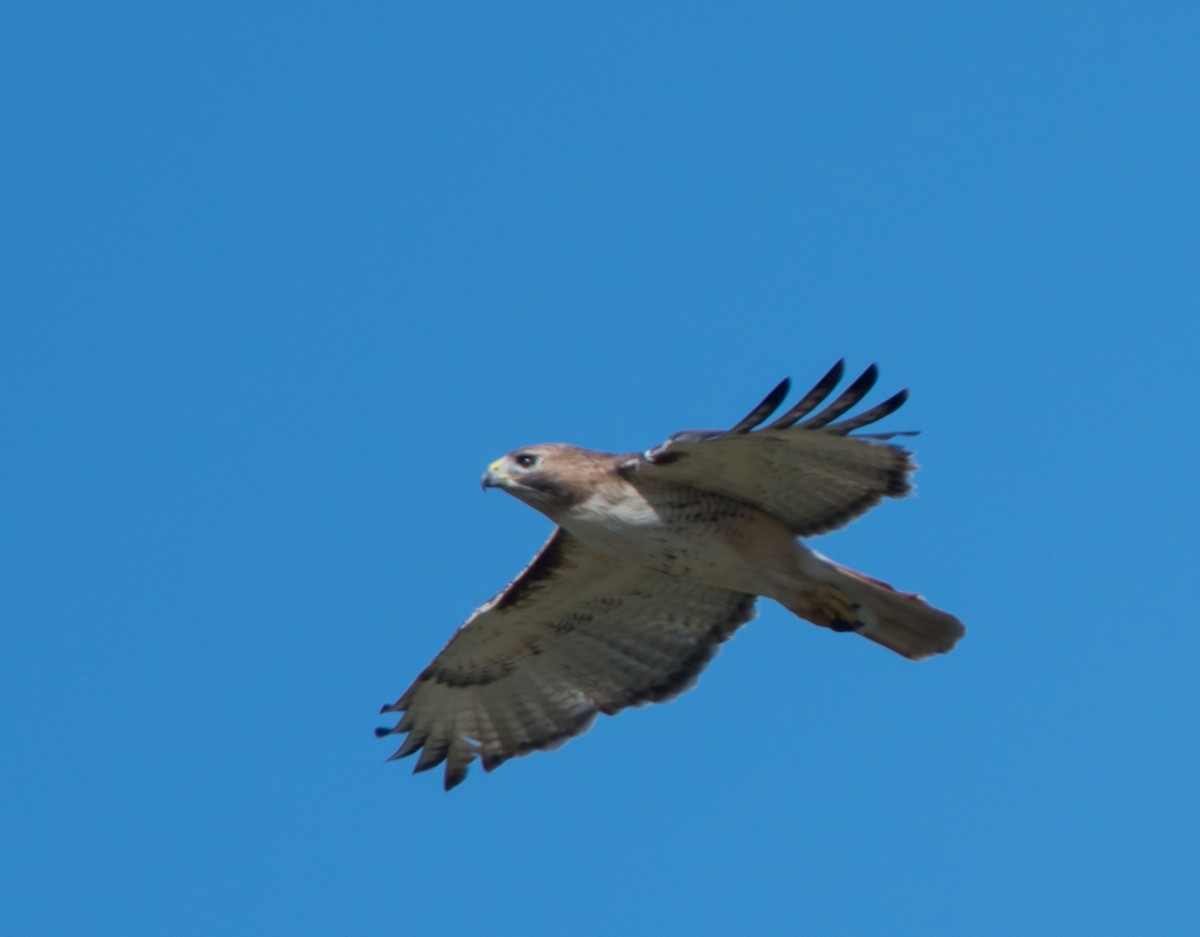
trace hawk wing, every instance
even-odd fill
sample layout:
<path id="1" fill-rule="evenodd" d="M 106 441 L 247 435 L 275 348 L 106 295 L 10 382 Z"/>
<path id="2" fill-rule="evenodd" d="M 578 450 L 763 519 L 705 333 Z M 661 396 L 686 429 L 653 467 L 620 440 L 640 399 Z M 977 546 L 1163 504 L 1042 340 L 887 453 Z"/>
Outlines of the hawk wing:
<path id="1" fill-rule="evenodd" d="M 622 463 L 621 471 L 634 485 L 641 479 L 681 484 L 721 494 L 754 505 L 783 521 L 798 536 L 811 536 L 841 527 L 879 502 L 884 496 L 901 497 L 911 490 L 908 476 L 915 468 L 908 450 L 880 442 L 905 433 L 847 435 L 853 430 L 873 423 L 898 409 L 908 397 L 904 390 L 854 417 L 838 419 L 862 400 L 877 380 L 878 370 L 873 364 L 827 407 L 811 415 L 841 381 L 845 362 L 839 361 L 802 399 L 774 421 L 752 433 L 782 404 L 791 383 L 785 379 L 741 421 L 726 431 L 689 430 L 673 434 L 660 445 Z"/>
<path id="2" fill-rule="evenodd" d="M 556 746 L 587 730 L 597 713 L 613 714 L 630 705 L 667 700 L 688 689 L 724 640 L 754 615 L 752 595 L 694 584 L 635 566 L 590 549 L 558 528 L 525 570 L 497 596 L 477 610 L 396 703 L 381 711 L 404 714 L 394 728 L 376 730 L 378 735 L 409 733 L 393 759 L 422 750 L 413 770 L 419 772 L 445 762 L 445 789 L 461 783 L 476 756 L 488 772 L 511 757 Z"/>

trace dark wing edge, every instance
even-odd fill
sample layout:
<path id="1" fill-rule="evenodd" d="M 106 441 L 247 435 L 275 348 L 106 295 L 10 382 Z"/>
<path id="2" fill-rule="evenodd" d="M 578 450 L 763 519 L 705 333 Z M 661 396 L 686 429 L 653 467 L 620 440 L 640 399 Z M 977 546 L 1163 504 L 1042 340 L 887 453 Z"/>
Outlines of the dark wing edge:
<path id="1" fill-rule="evenodd" d="M 895 444 L 879 445 L 897 437 L 917 435 L 915 431 L 850 434 L 879 421 L 897 411 L 909 397 L 904 389 L 856 415 L 846 416 L 875 387 L 880 369 L 872 363 L 838 395 L 829 400 L 845 375 L 845 362 L 842 358 L 791 407 L 770 423 L 764 423 L 786 399 L 789 381 L 782 382 L 744 418 L 725 431 L 690 430 L 674 433 L 658 446 L 626 458 L 619 469 L 631 479 L 637 474 L 694 485 L 756 504 L 788 521 L 797 536 L 810 536 L 836 529 L 877 504 L 884 497 L 901 498 L 912 491 L 909 478 L 915 467 L 907 450 Z M 761 451 L 769 449 L 782 458 L 780 443 L 805 441 L 804 454 L 797 448 L 795 458 L 808 458 L 812 471 L 821 473 L 831 492 L 830 502 L 794 513 L 790 504 L 765 505 L 744 492 L 745 482 L 737 477 L 749 467 L 745 462 L 733 462 L 735 452 L 748 453 L 739 440 L 768 440 Z M 855 467 L 861 475 L 854 479 L 840 474 Z M 802 499 L 805 493 L 796 490 L 796 498 Z"/>
<path id="2" fill-rule="evenodd" d="M 854 417 L 838 422 L 833 422 L 860 402 L 874 386 L 878 379 L 879 370 L 877 364 L 871 364 L 834 400 L 822 410 L 807 419 L 803 419 L 829 397 L 844 375 L 845 361 L 841 358 L 796 404 L 771 423 L 761 427 L 761 431 L 787 429 L 822 429 L 829 434 L 844 435 L 883 419 L 898 410 L 909 398 L 909 390 L 903 389 L 879 404 Z M 669 455 L 672 444 L 701 442 L 750 433 L 761 425 L 780 405 L 786 397 L 790 386 L 790 379 L 785 378 L 752 410 L 728 430 L 686 430 L 672 434 L 661 444 L 643 453 L 642 457 L 650 462 L 671 461 Z M 895 431 L 886 433 L 863 434 L 857 438 L 876 440 L 887 440 L 895 437 L 917 435 L 919 431 Z"/>
<path id="3" fill-rule="evenodd" d="M 555 532 L 524 571 L 495 598 L 481 606 L 395 703 L 383 706 L 382 712 L 402 715 L 395 727 L 376 729 L 377 737 L 408 733 L 389 761 L 420 752 L 413 773 L 425 771 L 445 762 L 444 788 L 448 791 L 463 781 L 476 757 L 488 773 L 509 759 L 534 751 L 551 749 L 586 731 L 599 713 L 612 715 L 627 707 L 672 699 L 692 686 L 721 644 L 754 615 L 754 596 L 685 584 L 596 555 L 560 529 Z M 595 557 L 599 560 L 598 578 L 627 586 L 613 595 L 580 587 L 579 579 L 593 575 L 588 566 Z"/>

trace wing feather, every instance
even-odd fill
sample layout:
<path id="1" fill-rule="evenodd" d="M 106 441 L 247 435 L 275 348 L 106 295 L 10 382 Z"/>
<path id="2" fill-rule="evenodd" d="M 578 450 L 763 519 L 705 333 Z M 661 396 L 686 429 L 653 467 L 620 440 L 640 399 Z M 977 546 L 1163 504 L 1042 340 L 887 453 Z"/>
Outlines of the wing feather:
<path id="1" fill-rule="evenodd" d="M 831 404 L 824 410 L 804 421 L 802 427 L 811 429 L 826 426 L 861 401 L 872 388 L 878 379 L 878 367 L 872 364 Z"/>
<path id="2" fill-rule="evenodd" d="M 844 435 L 856 429 L 878 421 L 894 412 L 907 401 L 909 393 L 907 390 L 901 390 L 888 399 L 856 416 L 836 423 L 831 423 L 826 426 L 827 431 L 840 433 Z"/>
<path id="3" fill-rule="evenodd" d="M 622 463 L 621 470 L 635 485 L 638 478 L 683 484 L 750 503 L 783 521 L 798 536 L 810 536 L 838 528 L 877 504 L 884 497 L 901 497 L 911 490 L 908 477 L 915 468 L 908 450 L 882 441 L 902 433 L 850 435 L 851 431 L 871 424 L 895 412 L 908 398 L 905 390 L 856 416 L 837 421 L 864 398 L 878 378 L 878 368 L 872 364 L 826 408 L 800 422 L 832 393 L 844 370 L 840 360 L 798 403 L 778 419 L 756 432 L 683 431 L 673 434 L 662 444 Z M 760 413 L 766 401 L 737 426 Z"/>
<path id="4" fill-rule="evenodd" d="M 726 432 L 726 435 L 735 435 L 744 434 L 755 428 L 774 412 L 786 397 L 790 387 L 790 380 L 785 378 L 745 417 Z"/>
<path id="5" fill-rule="evenodd" d="M 803 398 L 780 418 L 768 425 L 766 429 L 780 429 L 792 426 L 809 413 L 827 397 L 841 380 L 844 373 L 845 364 L 844 359 L 840 359 Z"/>
<path id="6" fill-rule="evenodd" d="M 460 784 L 475 757 L 488 772 L 515 755 L 554 747 L 587 730 L 597 713 L 613 714 L 631 705 L 670 699 L 690 686 L 724 640 L 753 616 L 754 596 L 696 584 L 641 568 L 596 552 L 558 528 L 527 568 L 494 599 L 480 607 L 401 697 L 382 711 L 402 714 L 395 728 L 376 730 L 381 735 L 408 733 L 393 758 L 420 752 L 414 770 L 423 771 L 445 762 L 445 788 Z"/>

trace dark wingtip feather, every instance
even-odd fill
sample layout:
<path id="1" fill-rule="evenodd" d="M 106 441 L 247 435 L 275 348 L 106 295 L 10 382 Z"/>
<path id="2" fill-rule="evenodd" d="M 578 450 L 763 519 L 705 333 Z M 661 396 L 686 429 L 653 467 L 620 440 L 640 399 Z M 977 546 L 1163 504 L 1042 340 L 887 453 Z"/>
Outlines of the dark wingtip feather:
<path id="1" fill-rule="evenodd" d="M 788 393 L 790 388 L 790 378 L 784 378 L 750 413 L 722 435 L 738 435 L 747 433 L 762 422 L 776 410 Z"/>
<path id="2" fill-rule="evenodd" d="M 802 399 L 777 420 L 768 425 L 765 429 L 778 429 L 790 427 L 820 404 L 832 391 L 841 380 L 845 369 L 845 358 L 838 360 L 832 368 L 814 385 Z"/>
<path id="3" fill-rule="evenodd" d="M 855 405 L 871 390 L 878 378 L 878 366 L 871 364 L 845 391 L 826 408 L 799 425 L 805 428 L 819 428 L 827 425 Z"/>
<path id="4" fill-rule="evenodd" d="M 882 419 L 899 409 L 908 399 L 909 391 L 905 389 L 900 391 L 881 403 L 858 415 L 842 421 L 828 425 L 826 429 L 831 432 L 846 434 L 853 430 L 870 424 Z"/>

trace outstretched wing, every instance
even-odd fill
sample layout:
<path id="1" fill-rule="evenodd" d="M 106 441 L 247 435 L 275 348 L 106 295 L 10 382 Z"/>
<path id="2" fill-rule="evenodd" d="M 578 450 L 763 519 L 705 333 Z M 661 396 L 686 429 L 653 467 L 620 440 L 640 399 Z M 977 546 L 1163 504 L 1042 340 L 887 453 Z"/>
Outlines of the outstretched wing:
<path id="1" fill-rule="evenodd" d="M 638 478 L 682 484 L 719 493 L 757 506 L 783 521 L 798 536 L 812 536 L 840 527 L 877 504 L 884 496 L 901 497 L 910 491 L 908 476 L 915 468 L 908 450 L 881 441 L 912 433 L 849 434 L 894 412 L 908 399 L 906 390 L 857 415 L 839 419 L 862 400 L 877 380 L 878 371 L 874 364 L 819 412 L 843 376 L 845 362 L 839 361 L 810 391 L 780 417 L 754 432 L 785 400 L 791 383 L 785 379 L 741 421 L 726 431 L 691 430 L 673 434 L 664 443 L 622 463 L 621 472 L 636 485 Z"/>
<path id="2" fill-rule="evenodd" d="M 596 552 L 558 528 L 531 563 L 503 592 L 477 610 L 396 703 L 382 711 L 404 714 L 394 728 L 376 730 L 379 736 L 408 732 L 394 759 L 422 750 L 413 770 L 424 771 L 444 761 L 446 790 L 460 783 L 476 756 L 488 772 L 511 757 L 556 746 L 587 729 L 598 712 L 613 714 L 630 705 L 666 700 L 689 688 L 723 641 L 753 616 L 754 596 L 695 584 L 659 574 Z"/>

